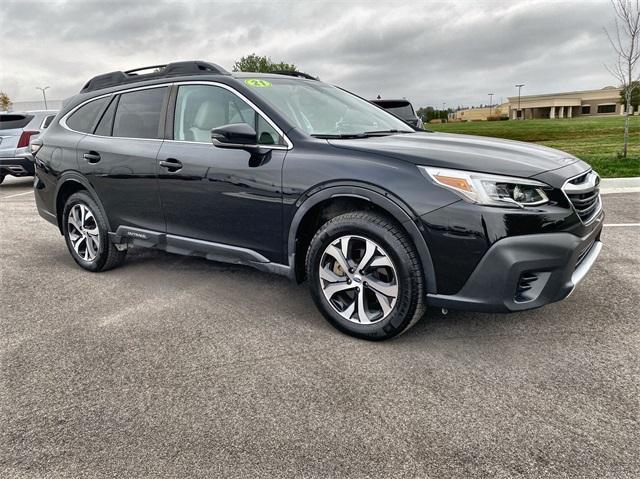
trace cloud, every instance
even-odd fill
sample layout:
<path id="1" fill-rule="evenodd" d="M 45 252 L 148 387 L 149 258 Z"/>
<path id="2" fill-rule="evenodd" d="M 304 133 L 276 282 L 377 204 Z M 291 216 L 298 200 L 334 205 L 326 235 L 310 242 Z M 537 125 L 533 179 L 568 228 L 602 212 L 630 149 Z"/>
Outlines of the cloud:
<path id="1" fill-rule="evenodd" d="M 36 86 L 50 85 L 49 97 L 60 99 L 76 94 L 89 77 L 104 72 L 187 59 L 207 59 L 230 69 L 237 57 L 254 52 L 296 64 L 302 70 L 367 97 L 406 97 L 417 105 L 468 105 L 486 103 L 491 91 L 497 100 L 514 94 L 515 83 L 525 83 L 523 94 L 598 88 L 614 82 L 602 65 L 613 58 L 602 29 L 613 20 L 608 1 L 460 1 L 438 2 L 422 0 L 404 1 L 207 1 L 203 2 L 135 1 L 51 1 L 5 0 L 0 15 L 3 43 L 0 52 L 0 86 L 15 102 L 38 98 Z"/>

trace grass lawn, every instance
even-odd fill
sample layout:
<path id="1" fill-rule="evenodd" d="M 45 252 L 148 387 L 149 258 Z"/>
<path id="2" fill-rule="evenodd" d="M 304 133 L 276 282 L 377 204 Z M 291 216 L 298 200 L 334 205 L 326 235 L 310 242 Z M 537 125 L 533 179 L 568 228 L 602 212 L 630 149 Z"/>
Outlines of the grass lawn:
<path id="1" fill-rule="evenodd" d="M 566 151 L 589 163 L 602 177 L 625 177 L 640 176 L 640 117 L 636 116 L 630 119 L 629 158 L 625 160 L 618 157 L 622 149 L 624 117 L 610 117 L 514 121 L 492 121 L 434 124 L 428 124 L 426 128 L 436 131 L 486 136 L 533 142 Z"/>

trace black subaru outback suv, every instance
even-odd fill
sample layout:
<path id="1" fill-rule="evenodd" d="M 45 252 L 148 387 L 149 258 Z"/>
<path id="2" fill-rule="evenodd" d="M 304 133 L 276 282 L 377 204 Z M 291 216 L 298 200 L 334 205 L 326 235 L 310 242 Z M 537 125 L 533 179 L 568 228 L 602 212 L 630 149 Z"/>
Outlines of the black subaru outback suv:
<path id="1" fill-rule="evenodd" d="M 426 306 L 495 312 L 518 311 L 538 307 L 567 297 L 590 269 L 601 249 L 602 210 L 597 176 L 586 163 L 564 152 L 525 143 L 468 136 L 415 131 L 409 125 L 358 96 L 311 78 L 272 74 L 230 73 L 215 64 L 191 61 L 126 72 L 115 72 L 95 77 L 61 111 L 45 134 L 31 146 L 36 158 L 35 194 L 40 214 L 59 228 L 76 263 L 90 271 L 105 271 L 120 264 L 131 246 L 144 246 L 226 262 L 242 264 L 308 282 L 317 307 L 334 326 L 351 335 L 369 339 L 385 339 L 403 332 L 420 318 Z"/>

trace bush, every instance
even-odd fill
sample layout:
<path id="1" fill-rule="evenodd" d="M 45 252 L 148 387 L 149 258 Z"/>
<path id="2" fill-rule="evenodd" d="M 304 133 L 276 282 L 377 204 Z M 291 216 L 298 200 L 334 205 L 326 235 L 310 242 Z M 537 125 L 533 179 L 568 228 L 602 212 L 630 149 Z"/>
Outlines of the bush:
<path id="1" fill-rule="evenodd" d="M 493 115 L 487 117 L 487 121 L 504 121 L 509 119 L 508 116 L 509 115 Z"/>

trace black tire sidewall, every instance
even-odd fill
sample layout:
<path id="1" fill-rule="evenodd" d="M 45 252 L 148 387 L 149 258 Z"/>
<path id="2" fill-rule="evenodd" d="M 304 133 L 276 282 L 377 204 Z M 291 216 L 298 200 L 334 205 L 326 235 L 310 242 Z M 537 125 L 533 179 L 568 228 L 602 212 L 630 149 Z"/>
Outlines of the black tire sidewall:
<path id="1" fill-rule="evenodd" d="M 98 204 L 88 193 L 83 192 L 79 192 L 70 196 L 65 205 L 63 212 L 63 220 L 62 222 L 63 232 L 68 249 L 75 262 L 84 269 L 94 272 L 100 271 L 104 266 L 108 258 L 108 249 L 110 246 L 108 238 L 108 229 L 106 221 Z M 100 237 L 98 253 L 96 257 L 93 261 L 86 261 L 77 254 L 73 246 L 69 237 L 68 226 L 68 217 L 72 207 L 78 204 L 82 204 L 89 208 L 96 220 L 99 231 Z"/>
<path id="2" fill-rule="evenodd" d="M 391 338 L 401 333 L 410 325 L 416 310 L 416 285 L 415 276 L 421 272 L 416 271 L 406 247 L 393 232 L 374 222 L 357 219 L 342 219 L 338 217 L 335 221 L 331 221 L 322 226 L 319 231 L 313 239 L 308 252 L 307 265 L 308 280 L 314 301 L 327 320 L 336 328 L 350 335 L 371 340 L 382 340 Z M 379 322 L 368 325 L 363 325 L 351 322 L 345 319 L 336 312 L 326 299 L 322 290 L 318 273 L 323 252 L 328 245 L 337 238 L 347 235 L 361 236 L 372 240 L 385 250 L 393 262 L 396 272 L 399 289 L 398 299 L 393 311 L 388 317 Z M 398 232 L 400 227 L 395 226 Z"/>

